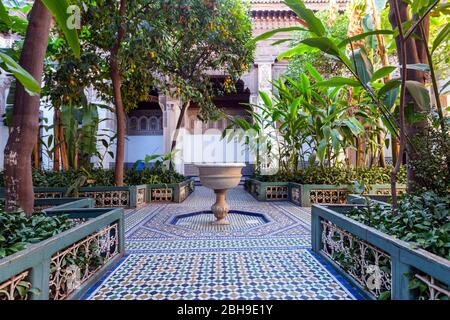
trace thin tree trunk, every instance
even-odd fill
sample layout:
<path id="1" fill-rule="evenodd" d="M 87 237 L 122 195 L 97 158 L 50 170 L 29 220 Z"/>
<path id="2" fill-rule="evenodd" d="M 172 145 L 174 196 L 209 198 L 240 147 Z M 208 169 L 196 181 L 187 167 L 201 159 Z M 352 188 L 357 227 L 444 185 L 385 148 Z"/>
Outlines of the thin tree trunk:
<path id="1" fill-rule="evenodd" d="M 126 122 L 121 92 L 121 82 L 122 82 L 118 60 L 118 56 L 121 45 L 126 33 L 125 17 L 126 11 L 126 0 L 121 0 L 120 3 L 119 13 L 120 17 L 120 24 L 118 29 L 117 40 L 111 51 L 110 69 L 114 95 L 115 108 L 117 127 L 117 144 L 116 149 L 115 172 L 115 184 L 118 186 L 123 186 L 124 174 L 124 159 Z"/>
<path id="2" fill-rule="evenodd" d="M 388 55 L 386 50 L 385 41 L 384 35 L 380 34 L 376 34 L 377 40 L 378 53 L 381 58 L 381 62 L 383 67 L 389 66 L 389 62 Z M 381 30 L 381 21 L 380 14 L 377 10 L 375 0 L 370 0 L 370 5 L 372 9 L 372 14 L 374 25 L 375 30 Z M 377 135 L 378 144 L 383 145 L 379 150 L 379 166 L 386 167 L 383 136 L 382 132 L 379 132 Z M 391 80 L 391 75 L 387 75 L 383 80 L 385 84 L 386 83 Z M 381 125 L 381 120 L 379 120 L 379 125 Z M 396 139 L 393 136 L 392 139 Z"/>
<path id="3" fill-rule="evenodd" d="M 178 118 L 176 127 L 173 138 L 172 137 L 171 152 L 173 152 L 174 151 L 176 147 L 177 141 L 183 120 L 184 120 L 184 116 L 186 112 L 190 105 L 190 101 L 185 103 L 184 103 L 180 112 L 180 114 Z M 169 165 L 170 170 L 174 170 L 172 161 Z"/>
<path id="4" fill-rule="evenodd" d="M 33 166 L 35 169 L 39 169 L 40 167 L 39 147 L 39 134 L 36 138 L 36 142 L 34 147 L 33 150 Z"/>
<path id="5" fill-rule="evenodd" d="M 67 147 L 65 139 L 64 128 L 62 124 L 60 122 L 59 127 L 59 131 L 60 147 L 60 151 L 62 167 L 63 171 L 68 171 L 69 169 L 69 162 L 67 150 Z"/>
<path id="6" fill-rule="evenodd" d="M 171 151 L 175 150 L 179 133 L 185 113 L 188 108 L 190 104 L 190 102 L 186 102 L 188 103 L 184 103 L 180 112 L 180 114 L 178 118 L 176 128 L 172 141 L 171 147 Z"/>
<path id="7" fill-rule="evenodd" d="M 427 41 L 422 41 L 420 37 L 420 28 L 416 28 L 412 36 L 404 39 L 400 33 L 395 39 L 400 63 L 404 68 L 408 65 L 420 63 L 427 63 L 427 57 L 424 45 Z M 403 157 L 402 150 L 406 149 L 407 153 L 407 162 L 415 156 L 414 147 L 411 143 L 418 137 L 423 136 L 425 130 L 427 126 L 427 119 L 413 123 L 406 123 L 406 133 L 408 137 L 408 144 L 405 139 L 406 147 L 405 149 L 400 141 L 400 153 L 398 154 L 397 163 L 401 162 Z M 389 0 L 390 8 L 389 19 L 393 28 L 400 27 L 405 22 L 410 21 L 408 4 L 402 1 Z M 425 83 L 425 74 L 421 71 L 411 69 L 404 69 L 401 75 L 406 78 L 401 81 L 411 80 L 416 81 L 421 83 Z M 409 165 L 407 169 L 408 183 L 408 192 L 414 192 L 419 185 L 412 168 Z M 412 105 L 415 112 L 424 111 L 418 109 L 418 105 L 414 103 L 414 99 L 405 89 L 401 96 L 403 95 L 403 106 Z M 428 37 L 429 23 L 429 18 L 427 17 L 422 21 L 426 36 Z M 417 21 L 418 17 L 414 17 L 413 24 Z"/>
<path id="8" fill-rule="evenodd" d="M 357 142 L 356 159 L 356 167 L 361 169 L 364 168 L 364 152 L 363 143 L 363 139 L 362 137 L 358 137 L 356 138 Z"/>
<path id="9" fill-rule="evenodd" d="M 392 164 L 396 164 L 395 163 L 398 157 L 399 146 L 398 139 L 395 137 L 391 135 L 391 150 Z"/>
<path id="10" fill-rule="evenodd" d="M 11 211 L 15 210 L 21 207 L 27 215 L 33 214 L 34 200 L 34 195 L 32 177 L 31 156 L 38 132 L 39 124 L 39 113 L 40 99 L 39 95 L 30 96 L 22 85 L 17 80 L 14 106 L 13 110 L 12 129 L 4 152 L 5 162 L 6 210 Z M 52 18 L 50 13 L 41 0 L 36 0 L 33 5 L 19 63 L 27 71 L 41 84 L 45 56 Z"/>
<path id="11" fill-rule="evenodd" d="M 385 154 L 384 149 L 384 142 L 382 133 L 381 132 L 377 134 L 377 140 L 378 144 L 382 147 L 379 148 L 379 161 L 378 165 L 381 167 L 386 168 Z M 380 122 L 382 121 L 380 120 L 379 120 Z M 381 123 L 378 124 L 381 125 Z"/>
<path id="12" fill-rule="evenodd" d="M 405 125 L 404 118 L 406 91 L 406 87 L 407 71 L 406 66 L 407 62 L 406 43 L 404 39 L 403 27 L 402 26 L 403 20 L 400 12 L 399 5 L 395 0 L 390 0 L 390 13 L 389 17 L 391 20 L 392 27 L 398 26 L 399 30 L 399 35 L 396 40 L 397 42 L 397 48 L 401 65 L 401 87 L 399 111 L 399 129 L 400 150 L 393 170 L 391 174 L 391 185 L 392 205 L 395 210 L 397 207 L 397 198 L 396 189 L 397 175 L 400 168 L 405 147 Z"/>
<path id="13" fill-rule="evenodd" d="M 55 110 L 54 117 L 53 129 L 54 133 L 53 143 L 54 147 L 53 156 L 53 171 L 59 171 L 60 169 L 60 147 L 59 130 L 60 116 L 60 112 L 59 110 Z"/>

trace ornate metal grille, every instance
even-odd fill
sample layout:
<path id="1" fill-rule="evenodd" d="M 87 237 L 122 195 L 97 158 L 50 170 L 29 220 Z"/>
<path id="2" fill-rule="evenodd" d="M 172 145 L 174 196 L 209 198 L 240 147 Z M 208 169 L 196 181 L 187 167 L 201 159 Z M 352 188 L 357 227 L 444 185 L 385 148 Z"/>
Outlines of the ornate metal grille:
<path id="1" fill-rule="evenodd" d="M 62 198 L 63 196 L 63 192 L 36 192 L 35 194 L 35 198 Z"/>
<path id="2" fill-rule="evenodd" d="M 151 201 L 173 201 L 173 192 L 172 188 L 159 188 L 157 189 L 152 189 L 151 192 Z"/>
<path id="3" fill-rule="evenodd" d="M 50 300 L 64 300 L 82 284 L 90 278 L 103 266 L 119 254 L 119 235 L 118 224 L 115 223 L 77 242 L 53 255 L 50 266 L 49 293 Z"/>
<path id="4" fill-rule="evenodd" d="M 0 284 L 0 300 L 28 300 L 28 291 L 32 285 L 27 281 L 29 275 L 29 271 L 27 270 L 23 272 L 16 275 L 12 277 L 6 281 Z"/>
<path id="5" fill-rule="evenodd" d="M 440 286 L 436 280 L 432 277 L 418 274 L 415 274 L 415 277 L 424 283 L 425 283 L 428 288 L 428 297 L 427 295 L 428 300 L 441 300 L 441 298 L 445 298 L 450 299 L 450 291 Z"/>
<path id="6" fill-rule="evenodd" d="M 376 192 L 377 195 L 391 195 L 391 189 L 389 188 L 385 188 L 383 189 L 377 189 Z M 397 194 L 402 194 L 406 193 L 406 188 L 397 188 Z"/>
<path id="7" fill-rule="evenodd" d="M 83 197 L 93 198 L 95 201 L 95 207 L 125 207 L 129 206 L 129 191 L 98 191 L 80 192 L 78 196 Z"/>
<path id="8" fill-rule="evenodd" d="M 332 189 L 325 189 L 323 190 L 310 190 L 310 202 L 313 203 L 317 203 L 338 204 L 342 204 L 346 203 L 346 199 L 349 192 L 348 190 L 343 190 L 345 189 L 340 190 Z"/>
<path id="9" fill-rule="evenodd" d="M 286 186 L 267 186 L 266 189 L 266 199 L 269 200 L 287 199 L 288 197 L 288 187 Z"/>
<path id="10" fill-rule="evenodd" d="M 137 204 L 138 206 L 142 205 L 146 203 L 146 199 L 145 193 L 146 195 L 146 189 L 144 188 L 140 188 L 138 189 L 137 190 Z"/>
<path id="11" fill-rule="evenodd" d="M 261 195 L 260 194 L 260 186 L 257 184 L 252 184 L 251 187 L 252 193 L 256 195 L 257 196 Z"/>
<path id="12" fill-rule="evenodd" d="M 184 201 L 186 198 L 189 191 L 188 190 L 187 186 L 184 186 L 180 188 L 180 202 Z"/>
<path id="13" fill-rule="evenodd" d="M 191 185 L 186 185 L 180 188 L 180 197 L 179 201 L 182 202 L 186 199 L 193 190 L 192 189 Z"/>
<path id="14" fill-rule="evenodd" d="M 391 291 L 391 259 L 389 255 L 384 252 L 327 221 L 321 220 L 322 230 L 322 246 L 321 251 L 349 274 L 354 279 L 376 297 L 379 297 L 382 292 Z"/>
<path id="15" fill-rule="evenodd" d="M 296 187 L 297 188 L 292 188 L 291 191 L 291 200 L 296 203 L 299 204 L 300 204 L 300 188 Z"/>

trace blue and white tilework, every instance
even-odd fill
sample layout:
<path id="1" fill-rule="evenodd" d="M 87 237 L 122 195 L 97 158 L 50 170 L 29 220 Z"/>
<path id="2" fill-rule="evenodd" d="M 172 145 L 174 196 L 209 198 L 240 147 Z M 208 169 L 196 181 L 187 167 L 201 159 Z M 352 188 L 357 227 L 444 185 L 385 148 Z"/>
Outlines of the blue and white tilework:
<path id="1" fill-rule="evenodd" d="M 310 208 L 301 208 L 288 202 L 258 202 L 241 188 L 230 190 L 226 198 L 233 210 L 229 215 L 230 227 L 212 225 L 213 215 L 205 213 L 213 202 L 214 194 L 206 188 L 197 187 L 195 192 L 182 204 L 151 204 L 143 208 L 126 211 L 126 256 L 92 288 L 87 293 L 84 298 L 98 300 L 194 299 L 260 299 L 341 300 L 358 299 L 362 296 L 310 251 Z"/>

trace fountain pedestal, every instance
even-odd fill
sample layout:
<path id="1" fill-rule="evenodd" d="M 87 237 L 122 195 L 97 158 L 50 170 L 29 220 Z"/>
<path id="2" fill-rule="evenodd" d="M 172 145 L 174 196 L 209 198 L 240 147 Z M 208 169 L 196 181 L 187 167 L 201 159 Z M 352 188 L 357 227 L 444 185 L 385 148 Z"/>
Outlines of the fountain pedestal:
<path id="1" fill-rule="evenodd" d="M 211 209 L 213 213 L 217 220 L 213 223 L 215 224 L 222 225 L 228 225 L 229 223 L 226 219 L 226 217 L 229 211 L 229 206 L 226 201 L 226 194 L 227 190 L 225 189 L 221 189 L 217 190 L 214 190 L 214 191 L 216 195 L 216 201 L 211 207 Z"/>
<path id="2" fill-rule="evenodd" d="M 199 170 L 199 177 L 203 186 L 213 189 L 216 195 L 216 202 L 210 207 L 217 220 L 213 223 L 219 225 L 226 225 L 230 223 L 225 218 L 229 211 L 229 206 L 226 201 L 226 192 L 230 189 L 236 187 L 239 183 L 242 175 L 241 171 L 245 164 L 243 163 L 214 163 L 210 164 L 206 163 L 207 164 L 196 164 L 196 166 Z"/>

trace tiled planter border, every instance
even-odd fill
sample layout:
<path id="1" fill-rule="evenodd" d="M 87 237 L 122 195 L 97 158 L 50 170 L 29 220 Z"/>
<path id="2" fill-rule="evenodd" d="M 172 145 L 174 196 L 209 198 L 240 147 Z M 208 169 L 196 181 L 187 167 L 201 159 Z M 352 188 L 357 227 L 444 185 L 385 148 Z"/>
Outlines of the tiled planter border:
<path id="1" fill-rule="evenodd" d="M 134 208 L 152 202 L 159 202 L 164 201 L 181 203 L 194 191 L 194 180 L 189 179 L 180 183 L 168 184 L 148 184 L 133 186 L 104 186 L 86 187 L 78 189 L 78 197 L 83 198 L 91 198 L 95 200 L 95 207 L 103 208 L 108 207 L 115 207 Z M 68 188 L 58 188 L 34 187 L 36 201 L 41 198 L 56 198 L 54 199 L 64 198 Z M 4 198 L 4 188 L 0 188 L 0 198 Z"/>
<path id="2" fill-rule="evenodd" d="M 304 207 L 309 207 L 313 204 L 317 203 L 330 204 L 342 204 L 346 203 L 347 197 L 350 194 L 353 187 L 352 185 L 336 185 L 314 184 L 301 184 L 289 182 L 264 182 L 254 179 L 246 179 L 243 187 L 259 201 L 274 201 L 287 200 Z M 386 190 L 390 190 L 390 185 L 382 184 L 371 185 L 371 193 L 382 195 L 386 195 Z M 406 190 L 406 186 L 400 184 L 396 187 L 399 192 Z"/>
<path id="3" fill-rule="evenodd" d="M 390 236 L 347 217 L 346 213 L 353 208 L 360 205 L 353 204 L 351 205 L 312 205 L 312 247 L 313 251 L 329 262 L 346 278 L 356 286 L 365 291 L 368 298 L 375 298 L 355 277 L 347 272 L 334 260 L 327 254 L 323 243 L 328 240 L 328 234 L 324 233 L 324 226 L 331 226 L 340 232 L 340 234 L 349 235 L 361 245 L 377 250 L 389 256 L 391 262 L 390 287 L 392 299 L 407 300 L 415 299 L 413 292 L 409 287 L 409 280 L 408 275 L 412 275 L 426 280 L 430 292 L 430 296 L 436 297 L 436 291 L 441 292 L 438 294 L 450 294 L 446 288 L 436 289 L 436 280 L 442 283 L 446 286 L 450 286 L 450 261 L 421 249 L 415 249 L 413 245 Z M 345 241 L 341 237 L 342 243 L 345 247 Z M 422 274 L 426 274 L 425 278 Z"/>
<path id="4" fill-rule="evenodd" d="M 83 222 L 68 230 L 41 242 L 35 244 L 31 244 L 25 249 L 0 260 L 0 289 L 8 293 L 13 292 L 19 281 L 28 281 L 33 289 L 36 289 L 36 293 L 29 293 L 24 299 L 41 300 L 55 299 L 53 300 L 78 299 L 112 266 L 124 255 L 124 211 L 120 208 L 101 209 L 93 207 L 94 203 L 93 199 L 68 200 L 66 199 L 58 206 L 44 210 L 49 215 L 67 215 L 72 219 L 76 219 Z M 76 255 L 84 250 L 78 250 L 90 245 L 95 245 L 99 247 L 99 251 L 103 258 L 102 263 L 77 278 L 70 278 L 74 274 L 71 266 L 62 265 L 63 259 L 69 255 Z M 39 199 L 40 205 L 50 206 L 55 203 L 55 199 Z"/>

